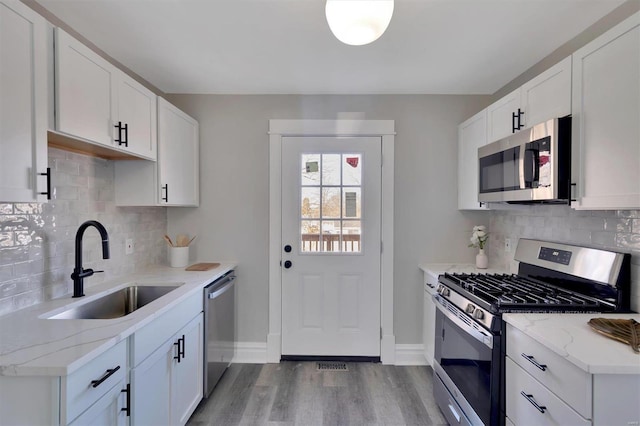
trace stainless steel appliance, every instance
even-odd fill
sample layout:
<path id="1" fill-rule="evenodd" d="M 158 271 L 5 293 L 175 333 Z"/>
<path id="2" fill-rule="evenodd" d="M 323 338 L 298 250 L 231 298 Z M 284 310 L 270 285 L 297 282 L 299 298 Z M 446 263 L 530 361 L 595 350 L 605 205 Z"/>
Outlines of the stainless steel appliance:
<path id="1" fill-rule="evenodd" d="M 628 312 L 630 308 L 630 255 L 601 250 L 521 238 L 514 257 L 519 263 L 518 274 L 440 274 L 437 293 L 434 297 L 436 308 L 436 335 L 434 365 L 434 394 L 439 406 L 451 425 L 504 425 L 504 387 L 505 325 L 500 316 L 507 312 Z"/>
<path id="2" fill-rule="evenodd" d="M 205 399 L 209 396 L 222 375 L 231 362 L 235 354 L 236 327 L 235 314 L 235 271 L 232 270 L 210 284 L 204 288 L 204 392 Z"/>
<path id="3" fill-rule="evenodd" d="M 571 117 L 554 119 L 544 122 L 478 149 L 479 175 L 479 193 L 478 198 L 480 202 L 561 202 L 568 203 L 570 198 L 571 136 Z"/>

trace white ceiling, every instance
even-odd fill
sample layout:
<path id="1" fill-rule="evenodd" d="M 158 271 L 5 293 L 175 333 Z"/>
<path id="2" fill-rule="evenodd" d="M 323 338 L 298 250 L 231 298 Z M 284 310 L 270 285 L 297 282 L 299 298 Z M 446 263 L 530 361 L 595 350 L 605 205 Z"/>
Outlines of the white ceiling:
<path id="1" fill-rule="evenodd" d="M 46 8 L 103 50 L 166 93 L 271 94 L 377 94 L 382 93 L 491 94 L 625 1 L 621 0 L 395 0 L 394 16 L 385 34 L 373 44 L 358 47 L 343 45 L 333 37 L 325 21 L 324 0 L 37 0 Z"/>

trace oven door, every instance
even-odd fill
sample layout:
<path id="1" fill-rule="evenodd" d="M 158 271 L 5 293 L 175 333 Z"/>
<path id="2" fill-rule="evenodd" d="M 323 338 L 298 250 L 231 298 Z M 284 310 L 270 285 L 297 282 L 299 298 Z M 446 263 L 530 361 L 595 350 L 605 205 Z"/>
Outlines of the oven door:
<path id="1" fill-rule="evenodd" d="M 444 385 L 472 424 L 500 425 L 500 395 L 501 363 L 500 336 L 492 333 L 477 324 L 468 316 L 439 295 L 435 295 L 434 299 L 437 309 L 436 313 L 435 370 Z M 448 411 L 449 407 L 441 407 L 442 412 Z"/>

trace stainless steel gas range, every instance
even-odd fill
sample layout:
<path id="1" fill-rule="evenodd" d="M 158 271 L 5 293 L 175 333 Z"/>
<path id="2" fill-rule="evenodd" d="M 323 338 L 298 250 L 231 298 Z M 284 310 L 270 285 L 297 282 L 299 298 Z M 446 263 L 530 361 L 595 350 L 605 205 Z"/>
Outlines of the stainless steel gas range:
<path id="1" fill-rule="evenodd" d="M 434 382 L 434 393 L 439 406 L 451 425 L 504 425 L 504 386 L 505 326 L 501 316 L 508 312 L 595 312 L 628 312 L 630 300 L 630 255 L 602 250 L 520 238 L 514 259 L 519 261 L 518 274 L 444 274 L 439 277 L 439 285 L 433 299 L 437 308 L 434 368 L 436 375 Z"/>

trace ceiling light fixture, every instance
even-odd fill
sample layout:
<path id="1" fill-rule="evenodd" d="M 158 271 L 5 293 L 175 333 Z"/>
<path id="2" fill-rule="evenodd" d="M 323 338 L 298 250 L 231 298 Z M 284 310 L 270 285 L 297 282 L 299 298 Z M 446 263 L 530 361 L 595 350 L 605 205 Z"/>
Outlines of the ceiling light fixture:
<path id="1" fill-rule="evenodd" d="M 378 39 L 386 30 L 390 22 L 393 13 L 394 5 L 394 0 L 327 0 L 325 11 L 328 24 L 332 32 L 338 40 L 349 45 L 363 45 L 368 44 Z"/>

